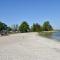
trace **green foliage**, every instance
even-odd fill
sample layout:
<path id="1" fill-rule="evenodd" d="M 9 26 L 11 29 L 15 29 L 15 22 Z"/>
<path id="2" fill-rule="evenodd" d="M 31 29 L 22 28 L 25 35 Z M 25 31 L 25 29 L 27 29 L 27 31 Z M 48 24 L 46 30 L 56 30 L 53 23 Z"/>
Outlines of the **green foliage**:
<path id="1" fill-rule="evenodd" d="M 7 30 L 7 25 L 4 23 L 0 22 L 0 31 L 5 30 Z"/>
<path id="2" fill-rule="evenodd" d="M 25 21 L 23 21 L 21 25 L 19 27 L 20 32 L 24 33 L 25 32 L 29 32 L 30 28 L 29 30 L 29 26 L 27 22 Z"/>
<path id="3" fill-rule="evenodd" d="M 11 26 L 13 27 L 6 27 L 8 26 L 4 23 L 0 22 L 0 32 L 3 30 L 11 31 L 16 32 L 20 32 L 18 31 L 22 32 L 22 33 L 31 31 L 34 32 L 46 31 L 50 31 L 54 29 L 53 28 L 50 24 L 49 21 L 44 22 L 43 26 L 41 28 L 40 24 L 37 23 L 32 25 L 31 29 L 29 28 L 29 24 L 25 21 L 23 21 L 20 26 L 14 24 L 14 25 Z"/>
<path id="4" fill-rule="evenodd" d="M 33 32 L 38 32 L 42 31 L 42 27 L 37 23 L 35 25 L 34 23 L 31 29 Z"/>
<path id="5" fill-rule="evenodd" d="M 7 31 L 12 31 L 12 28 L 11 27 L 7 27 Z"/>
<path id="6" fill-rule="evenodd" d="M 49 31 L 53 30 L 52 26 L 50 25 L 49 21 L 46 21 L 45 23 L 44 21 L 43 28 L 44 31 Z"/>

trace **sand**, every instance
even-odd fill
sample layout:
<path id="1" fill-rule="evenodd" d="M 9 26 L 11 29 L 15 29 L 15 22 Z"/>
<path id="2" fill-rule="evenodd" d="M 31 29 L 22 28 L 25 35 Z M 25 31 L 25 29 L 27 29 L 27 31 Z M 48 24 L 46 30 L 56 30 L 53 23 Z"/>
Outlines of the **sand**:
<path id="1" fill-rule="evenodd" d="M 51 39 L 46 38 L 39 36 L 38 37 L 38 33 L 32 33 L 34 32 L 30 33 L 22 33 L 14 34 L 6 36 L 4 36 L 0 37 L 0 60 L 60 60 L 60 42 L 55 41 Z"/>

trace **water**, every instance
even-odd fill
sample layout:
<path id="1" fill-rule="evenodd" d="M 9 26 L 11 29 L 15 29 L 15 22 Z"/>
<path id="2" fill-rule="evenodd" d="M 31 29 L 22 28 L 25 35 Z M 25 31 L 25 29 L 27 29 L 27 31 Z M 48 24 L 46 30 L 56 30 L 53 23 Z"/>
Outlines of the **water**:
<path id="1" fill-rule="evenodd" d="M 43 36 L 49 38 L 50 38 L 57 41 L 60 41 L 60 32 L 59 31 L 57 32 L 44 32 L 39 34 Z"/>

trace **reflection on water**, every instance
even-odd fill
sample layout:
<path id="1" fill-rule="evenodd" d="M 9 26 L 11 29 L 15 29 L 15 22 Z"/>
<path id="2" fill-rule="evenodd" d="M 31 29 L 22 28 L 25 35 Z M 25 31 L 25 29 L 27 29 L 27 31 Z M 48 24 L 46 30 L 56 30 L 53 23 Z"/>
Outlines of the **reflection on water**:
<path id="1" fill-rule="evenodd" d="M 60 41 L 60 32 L 41 32 L 40 35 L 41 35 L 48 38 L 54 39 L 58 41 Z"/>

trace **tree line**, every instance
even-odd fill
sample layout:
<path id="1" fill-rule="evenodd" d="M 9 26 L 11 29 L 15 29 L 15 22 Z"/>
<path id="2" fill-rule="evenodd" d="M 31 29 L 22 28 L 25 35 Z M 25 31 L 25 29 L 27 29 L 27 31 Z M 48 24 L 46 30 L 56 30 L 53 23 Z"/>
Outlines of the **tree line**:
<path id="1" fill-rule="evenodd" d="M 45 21 L 42 26 L 40 24 L 36 23 L 35 23 L 30 27 L 28 23 L 25 21 L 24 21 L 18 26 L 19 25 L 14 25 L 11 27 L 8 26 L 4 23 L 0 22 L 0 32 L 3 30 L 7 30 L 9 33 L 10 31 L 17 32 L 15 31 L 23 33 L 28 32 L 38 32 L 45 31 L 49 31 L 53 30 L 53 28 L 49 21 Z"/>

